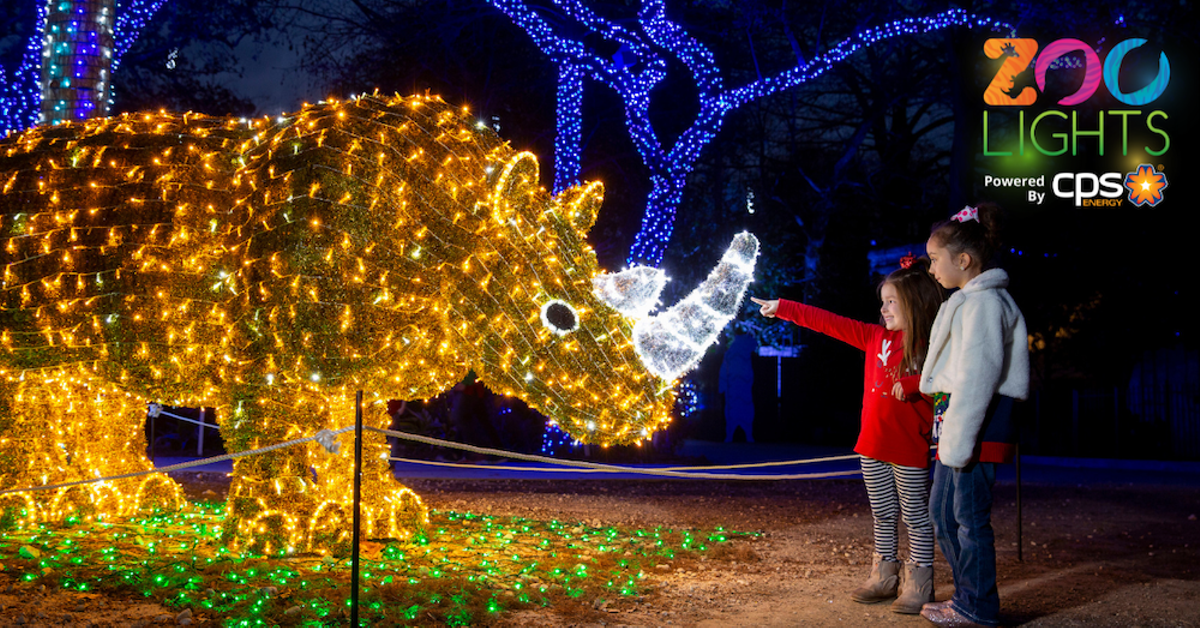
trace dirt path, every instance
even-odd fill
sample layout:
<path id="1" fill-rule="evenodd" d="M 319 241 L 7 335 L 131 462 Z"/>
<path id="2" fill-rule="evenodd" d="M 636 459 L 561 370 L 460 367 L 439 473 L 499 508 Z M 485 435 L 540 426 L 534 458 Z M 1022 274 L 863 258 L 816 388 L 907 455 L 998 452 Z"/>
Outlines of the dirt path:
<path id="1" fill-rule="evenodd" d="M 712 527 L 763 531 L 763 536 L 744 545 L 742 560 L 665 565 L 655 591 L 639 602 L 608 605 L 608 612 L 585 616 L 572 608 L 510 615 L 503 626 L 846 626 L 865 625 L 928 626 L 922 618 L 891 613 L 885 605 L 854 604 L 847 595 L 869 572 L 871 523 L 863 488 L 856 480 L 781 484 L 691 484 L 664 482 L 595 483 L 567 485 L 571 492 L 559 493 L 535 483 L 493 483 L 486 488 L 451 482 L 428 482 L 420 487 L 435 507 L 524 516 L 585 520 L 607 524 Z M 1023 561 L 1017 561 L 1015 485 L 1000 484 L 995 512 L 1003 618 L 1006 625 L 1114 627 L 1141 626 L 1200 626 L 1200 521 L 1200 486 L 1023 486 Z M 954 590 L 948 568 L 938 555 L 936 583 L 938 600 L 948 598 Z"/>
<path id="2" fill-rule="evenodd" d="M 655 564 L 643 597 L 607 601 L 579 600 L 577 604 L 501 614 L 497 626 L 630 626 L 928 626 L 922 618 L 891 613 L 886 605 L 861 605 L 850 601 L 847 595 L 869 572 L 871 524 L 862 483 L 854 480 L 746 484 L 660 481 L 470 481 L 420 480 L 410 483 L 433 508 L 630 527 L 714 528 L 762 532 L 756 539 L 725 544 L 700 557 Z M 1024 487 L 1023 561 L 1017 561 L 1015 485 L 1000 484 L 995 512 L 1003 617 L 1006 625 L 1105 627 L 1200 626 L 1200 486 L 1068 486 L 1028 485 Z M 139 600 L 22 588 L 0 571 L 0 626 L 27 625 L 113 626 L 186 625 L 176 613 Z M 947 566 L 938 558 L 936 582 L 938 600 L 949 597 L 953 587 Z M 222 487 L 192 482 L 188 492 L 217 498 Z"/>

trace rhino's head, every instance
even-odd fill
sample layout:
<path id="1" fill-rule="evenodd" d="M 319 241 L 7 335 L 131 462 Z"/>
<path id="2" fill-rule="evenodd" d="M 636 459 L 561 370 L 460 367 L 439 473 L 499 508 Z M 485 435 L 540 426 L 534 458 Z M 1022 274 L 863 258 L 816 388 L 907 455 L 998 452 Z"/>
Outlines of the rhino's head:
<path id="1" fill-rule="evenodd" d="M 480 235 L 490 245 L 467 258 L 462 270 L 466 278 L 449 299 L 448 323 L 466 343 L 476 345 L 481 362 L 474 366 L 484 381 L 497 392 L 519 397 L 558 423 L 567 432 L 586 442 L 627 443 L 643 439 L 669 422 L 675 379 L 698 362 L 704 351 L 735 313 L 751 278 L 758 245 L 753 235 L 739 234 L 709 278 L 682 301 L 658 316 L 649 316 L 666 281 L 661 270 L 638 267 L 616 274 L 603 274 L 585 237 L 594 222 L 604 194 L 598 181 L 569 189 L 554 198 L 538 186 L 538 164 L 530 153 L 519 153 L 496 165 L 488 181 L 490 193 L 477 209 L 485 218 Z"/>

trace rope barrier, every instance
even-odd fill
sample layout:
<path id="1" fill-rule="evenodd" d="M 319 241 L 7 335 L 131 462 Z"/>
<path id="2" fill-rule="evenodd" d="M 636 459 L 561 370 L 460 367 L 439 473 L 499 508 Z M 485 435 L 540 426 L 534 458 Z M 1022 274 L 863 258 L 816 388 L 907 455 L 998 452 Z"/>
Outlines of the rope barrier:
<path id="1" fill-rule="evenodd" d="M 0 495 L 15 493 L 43 491 L 99 482 L 110 481 L 159 473 L 166 473 L 242 457 L 264 453 L 297 444 L 313 441 L 317 441 L 328 448 L 323 441 L 328 440 L 337 435 L 354 429 L 353 425 L 334 430 L 321 430 L 315 435 L 284 442 L 253 450 L 249 450 L 152 469 L 111 476 L 26 488 L 0 490 Z"/>
<path id="2" fill-rule="evenodd" d="M 861 473 L 859 469 L 818 473 L 794 474 L 720 474 L 707 471 L 786 466 L 858 459 L 858 454 L 797 460 L 708 466 L 646 468 L 558 459 L 470 445 L 404 432 L 364 426 L 364 430 L 425 444 L 481 454 L 548 464 L 559 468 L 539 468 L 440 462 L 392 457 L 388 460 L 414 464 L 462 468 L 530 472 L 622 473 L 626 474 L 698 479 L 755 481 L 777 480 L 818 479 L 856 475 Z M 321 430 L 317 434 L 256 449 L 196 460 L 164 467 L 116 475 L 33 487 L 0 490 L 0 495 L 51 490 L 93 483 L 111 481 L 159 473 L 167 473 L 268 452 L 298 444 L 315 441 L 332 452 L 337 452 L 337 445 L 333 437 L 354 429 L 352 425 L 334 430 Z"/>
<path id="3" fill-rule="evenodd" d="M 363 427 L 367 430 L 407 440 L 482 454 L 550 464 L 562 467 L 573 467 L 587 469 L 591 472 L 622 473 L 671 477 L 728 480 L 775 480 L 816 479 L 860 474 L 860 470 L 821 473 L 754 475 L 709 473 L 702 471 L 686 471 L 686 469 L 737 468 L 747 468 L 757 466 L 774 466 L 804 464 L 810 462 L 858 459 L 858 454 L 844 456 L 783 462 L 756 463 L 718 467 L 673 467 L 654 469 L 557 459 L 457 443 L 420 435 L 371 427 Z M 494 465 L 462 465 L 458 463 L 430 462 L 396 458 L 388 459 L 440 466 L 463 466 L 467 468 L 480 468 L 501 469 Z M 514 470 L 544 472 L 563 472 L 569 469 L 536 469 L 517 467 L 509 467 L 504 470 Z"/>
<path id="4" fill-rule="evenodd" d="M 447 467 L 489 470 L 498 470 L 543 473 L 623 473 L 639 475 L 659 475 L 678 478 L 725 480 L 778 480 L 819 479 L 857 475 L 862 472 L 857 469 L 822 473 L 753 475 L 733 474 L 720 474 L 697 472 L 668 472 L 664 469 L 657 469 L 638 467 L 611 466 L 611 468 L 557 468 L 521 467 L 501 465 L 480 465 L 465 463 L 454 463 L 390 457 L 389 460 L 408 463 Z M 589 465 L 598 463 L 583 463 Z"/>
<path id="5" fill-rule="evenodd" d="M 664 467 L 663 470 L 685 470 L 692 469 L 723 470 L 747 468 L 790 466 L 801 464 L 850 460 L 858 460 L 862 457 L 858 454 L 845 455 L 806 459 L 799 460 L 747 463 L 724 465 L 715 465 L 700 467 Z"/>

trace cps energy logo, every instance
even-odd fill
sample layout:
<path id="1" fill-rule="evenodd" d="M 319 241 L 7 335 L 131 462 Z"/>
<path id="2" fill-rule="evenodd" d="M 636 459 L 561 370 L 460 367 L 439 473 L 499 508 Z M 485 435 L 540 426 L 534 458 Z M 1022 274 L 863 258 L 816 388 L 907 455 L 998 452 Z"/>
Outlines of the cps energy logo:
<path id="1" fill-rule="evenodd" d="M 1091 173 L 1059 173 L 1054 176 L 1051 183 L 1051 189 L 1056 197 L 1074 200 L 1075 207 L 1086 206 L 1119 206 L 1121 202 L 1120 197 L 1127 194 L 1127 199 L 1136 206 L 1156 207 L 1163 199 L 1163 192 L 1168 186 L 1167 176 L 1152 165 L 1140 164 L 1135 171 L 1123 175 L 1118 172 L 1111 172 L 1098 175 Z"/>
<path id="2" fill-rule="evenodd" d="M 1063 172 L 1053 175 L 1050 181 L 1050 191 L 1055 197 L 1073 200 L 1075 207 L 1116 207 L 1122 204 L 1122 196 L 1135 205 L 1155 207 L 1164 199 L 1163 192 L 1168 186 L 1167 176 L 1152 164 L 1140 164 L 1134 171 L 1129 173 L 1111 172 L 1100 174 L 1085 172 Z M 1000 177 L 985 175 L 984 187 L 1009 188 L 1025 188 L 1028 202 L 1041 205 L 1048 194 L 1039 190 L 1045 188 L 1047 176 L 1027 177 Z"/>

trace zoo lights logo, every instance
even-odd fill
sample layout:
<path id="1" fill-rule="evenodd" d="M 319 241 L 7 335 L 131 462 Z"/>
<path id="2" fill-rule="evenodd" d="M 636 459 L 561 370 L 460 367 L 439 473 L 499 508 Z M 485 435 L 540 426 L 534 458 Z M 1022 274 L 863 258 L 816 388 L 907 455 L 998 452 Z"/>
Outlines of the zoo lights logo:
<path id="1" fill-rule="evenodd" d="M 1061 38 L 1040 49 L 1037 40 L 1026 38 L 993 38 L 986 41 L 982 49 L 987 58 L 1002 60 L 982 96 L 987 107 L 983 112 L 982 144 L 984 158 L 1025 156 L 1028 144 L 1040 154 L 1054 158 L 1070 151 L 1071 158 L 1081 153 L 1081 142 L 1098 157 L 1105 157 L 1106 148 L 1115 149 L 1118 138 L 1121 157 L 1142 152 L 1151 159 L 1167 153 L 1171 138 L 1163 125 L 1170 118 L 1165 111 L 1139 109 L 1160 99 L 1170 83 L 1171 69 L 1167 54 L 1148 47 L 1140 59 L 1126 57 L 1148 43 L 1146 39 L 1129 38 L 1112 47 L 1102 62 L 1100 45 L 1095 48 L 1077 39 Z M 1008 178 L 985 176 L 984 186 L 1025 187 L 1030 203 L 1041 204 L 1048 193 L 1041 192 L 1048 178 L 1053 196 L 1073 200 L 1075 207 L 1120 206 L 1124 195 L 1133 205 L 1155 207 L 1162 201 L 1167 182 L 1162 165 L 1152 166 L 1145 160 L 1132 172 L 1071 172 Z M 1080 111 L 1049 108 L 1027 114 L 1026 109 L 1047 93 L 1047 73 L 1051 70 L 1068 73 L 1060 84 L 1079 86 L 1053 104 L 1062 107 L 1075 107 L 1091 101 L 1103 84 L 1120 109 L 1085 108 Z M 1037 85 L 1020 85 L 1022 81 Z"/>
<path id="2" fill-rule="evenodd" d="M 1102 80 L 1112 97 L 1126 106 L 1141 107 L 1153 102 L 1163 94 L 1170 81 L 1170 64 L 1165 52 L 1159 54 L 1156 76 L 1140 89 L 1127 93 L 1120 88 L 1119 79 L 1126 56 L 1132 51 L 1146 44 L 1147 40 L 1139 38 L 1128 39 L 1113 47 L 1102 64 L 1097 52 L 1079 39 L 1058 39 L 1039 52 L 1038 41 L 1026 38 L 994 38 L 986 40 L 983 50 L 988 59 L 1004 59 L 983 95 L 984 102 L 991 107 L 1026 107 L 1037 103 L 1039 90 L 1045 93 L 1047 70 L 1083 68 L 1082 82 L 1076 92 L 1060 99 L 1056 104 L 1069 107 L 1086 102 L 1096 94 Z M 1131 131 L 1136 132 L 1139 119 L 1147 134 L 1160 136 L 1143 147 L 1148 155 L 1157 157 L 1167 152 L 1171 141 L 1168 133 L 1159 125 L 1168 118 L 1165 111 L 1155 110 L 1145 113 L 1137 109 L 1100 110 L 1094 123 L 1080 120 L 1077 111 L 1045 110 L 1038 114 L 1026 125 L 1026 111 L 1018 111 L 1016 134 L 1009 132 L 1010 141 L 1007 150 L 995 150 L 992 136 L 996 136 L 986 108 L 983 112 L 983 152 L 986 157 L 1004 157 L 1013 155 L 1013 147 L 1019 156 L 1026 153 L 1026 138 L 1040 154 L 1057 157 L 1069 151 L 1076 156 L 1080 137 L 1096 137 L 1098 155 L 1105 155 L 1106 136 L 1120 135 L 1122 155 L 1129 155 Z M 1037 91 L 1030 85 L 1017 90 L 1016 81 L 1032 64 Z M 1082 63 L 1069 56 L 1082 52 Z M 1011 135 L 1016 136 L 1016 146 L 1011 146 Z M 1038 131 L 1049 127 L 1050 133 Z"/>

